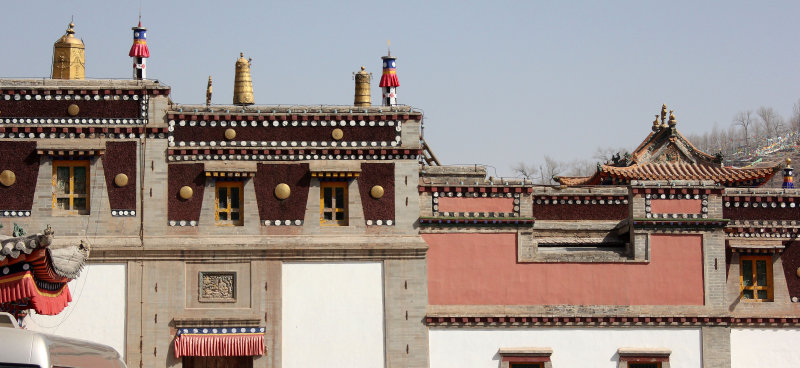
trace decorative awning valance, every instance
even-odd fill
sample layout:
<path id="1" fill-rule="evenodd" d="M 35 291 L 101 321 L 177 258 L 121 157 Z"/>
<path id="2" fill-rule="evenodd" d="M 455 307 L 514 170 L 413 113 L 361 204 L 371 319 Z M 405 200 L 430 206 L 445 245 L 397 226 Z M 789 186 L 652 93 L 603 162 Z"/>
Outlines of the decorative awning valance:
<path id="1" fill-rule="evenodd" d="M 258 356 L 264 354 L 264 327 L 192 327 L 192 328 L 180 328 L 174 341 L 175 355 L 177 359 L 183 356 Z"/>

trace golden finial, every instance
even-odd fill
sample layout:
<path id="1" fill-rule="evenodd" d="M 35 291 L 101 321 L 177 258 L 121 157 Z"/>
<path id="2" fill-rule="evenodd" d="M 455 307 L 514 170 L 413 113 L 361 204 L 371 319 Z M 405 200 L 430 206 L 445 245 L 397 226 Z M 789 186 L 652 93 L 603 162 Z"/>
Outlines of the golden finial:
<path id="1" fill-rule="evenodd" d="M 207 85 L 206 98 L 206 106 L 208 106 L 211 104 L 212 92 L 213 92 L 212 87 L 212 78 L 213 77 L 209 76 Z"/>
<path id="2" fill-rule="evenodd" d="M 660 117 L 660 121 L 662 124 L 666 121 L 667 113 L 667 108 L 666 104 L 663 104 L 662 107 Z"/>
<path id="3" fill-rule="evenodd" d="M 670 110 L 669 119 L 669 126 L 674 127 L 676 124 L 676 119 L 674 115 L 673 110 Z"/>
<path id="4" fill-rule="evenodd" d="M 252 59 L 245 59 L 242 52 L 239 59 L 236 61 L 234 88 L 233 105 L 250 105 L 254 104 L 253 88 L 250 71 L 250 67 Z"/>
<path id="5" fill-rule="evenodd" d="M 76 79 L 81 80 L 85 78 L 85 47 L 82 41 L 74 36 L 75 33 L 74 28 L 75 24 L 70 21 L 69 26 L 64 35 L 57 40 L 54 45 L 52 71 L 52 79 Z"/>
<path id="6" fill-rule="evenodd" d="M 657 131 L 659 128 L 659 119 L 658 121 L 659 115 L 657 114 L 656 113 L 655 118 L 652 124 L 653 125 L 652 128 L 653 131 Z"/>
<path id="7" fill-rule="evenodd" d="M 786 163 L 786 168 L 791 168 L 791 162 L 792 162 L 791 158 L 789 158 L 787 157 L 785 161 Z"/>
<path id="8" fill-rule="evenodd" d="M 355 83 L 355 87 L 354 106 L 371 106 L 371 93 L 370 89 L 371 73 L 366 72 L 364 66 L 361 66 L 361 71 L 360 71 L 354 75 Z"/>

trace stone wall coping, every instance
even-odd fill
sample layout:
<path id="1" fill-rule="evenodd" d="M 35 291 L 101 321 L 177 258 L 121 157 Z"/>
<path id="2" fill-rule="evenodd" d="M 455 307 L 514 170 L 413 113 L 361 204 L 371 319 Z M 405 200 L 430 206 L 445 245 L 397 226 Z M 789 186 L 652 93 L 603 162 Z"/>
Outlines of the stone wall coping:
<path id="1" fill-rule="evenodd" d="M 517 347 L 513 348 L 500 348 L 497 353 L 502 356 L 549 356 L 553 354 L 553 349 L 548 347 Z"/>
<path id="2" fill-rule="evenodd" d="M 621 356 L 668 356 L 671 354 L 671 350 L 666 348 L 638 348 L 626 347 L 622 347 L 617 350 L 617 353 Z"/>

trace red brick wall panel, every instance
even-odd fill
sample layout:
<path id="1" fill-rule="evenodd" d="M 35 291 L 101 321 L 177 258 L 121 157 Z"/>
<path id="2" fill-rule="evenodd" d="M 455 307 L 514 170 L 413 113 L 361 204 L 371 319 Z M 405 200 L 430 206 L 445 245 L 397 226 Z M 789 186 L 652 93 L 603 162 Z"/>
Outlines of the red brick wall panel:
<path id="1" fill-rule="evenodd" d="M 125 142 L 107 142 L 103 162 L 106 184 L 110 206 L 112 210 L 122 209 L 123 210 L 136 210 L 136 205 L 137 175 L 136 162 L 137 142 L 133 141 Z M 115 184 L 114 180 L 117 174 L 125 174 L 128 178 L 128 184 L 124 187 L 120 187 Z"/>
<path id="2" fill-rule="evenodd" d="M 205 185 L 204 164 L 170 164 L 168 167 L 168 219 L 179 221 L 183 220 L 192 221 L 198 221 L 200 216 Z M 193 196 L 187 200 L 182 199 L 179 194 L 180 188 L 187 185 L 193 189 Z"/>
<path id="3" fill-rule="evenodd" d="M 259 163 L 254 180 L 259 216 L 262 222 L 266 220 L 304 220 L 310 183 L 310 174 L 309 165 L 305 163 L 297 164 L 263 164 Z M 287 199 L 280 200 L 274 195 L 275 187 L 281 183 L 285 183 L 290 186 L 291 194 Z"/>
<path id="4" fill-rule="evenodd" d="M 36 142 L 30 141 L 8 141 L 0 143 L 0 173 L 4 170 L 11 170 L 16 175 L 16 181 L 12 186 L 8 187 L 0 184 L 0 210 L 30 210 L 32 207 L 36 185 L 39 167 L 39 157 L 36 152 Z"/>
<path id="5" fill-rule="evenodd" d="M 394 163 L 362 163 L 360 176 L 357 180 L 363 208 L 364 212 L 365 220 L 394 220 L 395 215 L 394 174 Z M 383 187 L 384 191 L 384 195 L 378 199 L 373 198 L 370 194 L 371 188 L 377 184 Z"/>

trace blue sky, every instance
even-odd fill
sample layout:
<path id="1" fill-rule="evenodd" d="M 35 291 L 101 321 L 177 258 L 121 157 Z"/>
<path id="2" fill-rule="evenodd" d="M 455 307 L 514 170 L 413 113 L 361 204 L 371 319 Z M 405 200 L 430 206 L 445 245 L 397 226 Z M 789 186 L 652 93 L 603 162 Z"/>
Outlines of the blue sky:
<path id="1" fill-rule="evenodd" d="M 594 1 L 565 2 L 545 1 L 504 2 L 442 1 L 365 2 L 359 1 L 142 1 L 142 22 L 148 29 L 149 48 L 148 76 L 172 87 L 172 99 L 179 103 L 204 103 L 207 77 L 213 76 L 215 89 L 213 103 L 231 103 L 235 61 L 241 51 L 251 58 L 256 104 L 353 104 L 353 73 L 363 65 L 374 75 L 373 101 L 379 101 L 380 56 L 385 55 L 387 38 L 392 41 L 392 54 L 398 57 L 399 103 L 417 107 L 425 112 L 425 138 L 444 164 L 487 164 L 496 168 L 496 175 L 511 175 L 510 167 L 517 162 L 540 163 L 546 154 L 559 160 L 590 159 L 597 147 L 634 147 L 648 134 L 651 122 L 663 103 L 675 111 L 679 130 L 686 134 L 710 131 L 714 123 L 726 128 L 738 111 L 770 105 L 786 118 L 800 97 L 800 57 L 796 16 L 800 13 L 800 2 Z M 0 77 L 49 77 L 53 42 L 63 33 L 74 14 L 77 32 L 86 44 L 86 74 L 88 78 L 130 78 L 131 61 L 127 54 L 132 39 L 130 27 L 136 24 L 140 1 L 85 0 L 6 2 L 0 17 L 5 35 L 1 41 Z"/>

